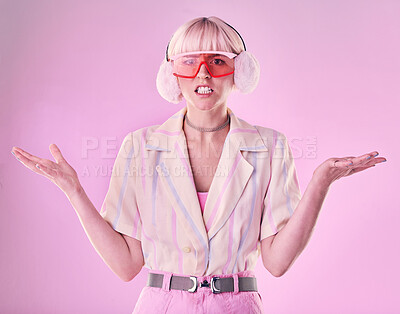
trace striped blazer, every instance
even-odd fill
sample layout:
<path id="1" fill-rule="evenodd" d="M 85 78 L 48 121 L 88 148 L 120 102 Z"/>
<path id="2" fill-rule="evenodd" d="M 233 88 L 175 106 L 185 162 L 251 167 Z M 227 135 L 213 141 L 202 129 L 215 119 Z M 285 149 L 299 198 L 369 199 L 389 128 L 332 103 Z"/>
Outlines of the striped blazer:
<path id="1" fill-rule="evenodd" d="M 184 107 L 163 124 L 142 128 L 128 134 L 124 139 L 115 161 L 107 194 L 101 208 L 100 214 L 116 231 L 140 240 L 146 268 L 171 272 L 175 274 L 199 276 L 236 273 L 246 270 L 253 270 L 260 255 L 260 241 L 280 231 L 291 217 L 301 197 L 293 156 L 285 135 L 273 129 L 252 125 L 236 117 L 229 107 L 227 112 L 230 116 L 230 130 L 226 138 L 216 172 L 210 187 L 203 214 L 200 207 L 193 178 L 183 127 L 183 119 L 188 107 Z"/>

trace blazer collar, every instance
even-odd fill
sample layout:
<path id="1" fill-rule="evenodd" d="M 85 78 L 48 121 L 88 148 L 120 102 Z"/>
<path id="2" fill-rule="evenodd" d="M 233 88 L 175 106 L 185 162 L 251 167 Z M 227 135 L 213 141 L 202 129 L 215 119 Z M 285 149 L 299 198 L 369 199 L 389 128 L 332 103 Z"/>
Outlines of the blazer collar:
<path id="1" fill-rule="evenodd" d="M 174 150 L 175 142 L 177 141 L 186 142 L 183 130 L 183 118 L 187 111 L 187 107 L 185 106 L 153 131 L 146 139 L 146 143 L 145 148 L 148 150 L 154 150 L 170 152 Z M 230 117 L 230 130 L 227 136 L 230 145 L 232 145 L 242 151 L 268 151 L 268 149 L 255 126 L 251 125 L 242 119 L 236 117 L 232 110 L 228 106 L 227 110 Z"/>

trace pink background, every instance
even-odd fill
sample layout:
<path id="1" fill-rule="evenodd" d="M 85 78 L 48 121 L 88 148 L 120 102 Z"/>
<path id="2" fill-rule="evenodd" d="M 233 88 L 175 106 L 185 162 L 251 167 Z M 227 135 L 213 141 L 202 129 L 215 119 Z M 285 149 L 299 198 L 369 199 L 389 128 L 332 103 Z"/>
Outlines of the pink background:
<path id="1" fill-rule="evenodd" d="M 304 192 L 315 168 L 329 157 L 357 156 L 377 149 L 387 162 L 334 183 L 326 199 L 310 242 L 293 266 L 283 277 L 275 278 L 264 269 L 260 258 L 256 271 L 266 313 L 399 313 L 399 206 L 396 200 L 399 150 L 397 142 L 399 133 L 400 1 L 379 0 L 305 1 L 142 1 L 4 1 L 0 2 L 0 141 L 1 258 L 0 311 L 6 313 L 130 313 L 146 280 L 146 268 L 132 282 L 124 283 L 107 267 L 90 244 L 74 210 L 63 193 L 54 184 L 24 167 L 10 153 L 12 146 L 18 146 L 37 156 L 53 160 L 48 148 L 51 143 L 57 143 L 67 160 L 77 171 L 83 186 L 98 211 L 107 191 L 112 166 L 121 141 L 128 132 L 149 125 L 162 123 L 186 104 L 172 105 L 163 100 L 156 91 L 155 79 L 169 40 L 178 26 L 195 17 L 217 15 L 232 25 L 242 34 L 248 48 L 259 60 L 262 71 L 259 87 L 251 95 L 231 94 L 228 105 L 236 115 L 251 123 L 274 128 L 284 133 L 291 141 L 302 192 Z"/>

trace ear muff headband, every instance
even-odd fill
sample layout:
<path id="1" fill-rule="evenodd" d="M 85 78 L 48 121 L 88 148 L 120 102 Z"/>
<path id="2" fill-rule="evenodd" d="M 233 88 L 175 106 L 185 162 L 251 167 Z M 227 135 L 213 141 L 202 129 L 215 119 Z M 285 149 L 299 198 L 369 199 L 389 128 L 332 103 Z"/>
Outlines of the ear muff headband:
<path id="1" fill-rule="evenodd" d="M 244 47 L 244 51 L 248 50 L 246 48 L 246 47 L 245 43 L 242 37 L 238 31 L 233 27 L 229 24 L 225 22 L 224 23 L 231 28 L 237 33 L 240 38 L 242 42 Z M 166 59 L 167 63 L 169 61 L 168 52 L 169 45 L 171 40 L 170 40 L 167 46 L 166 51 Z"/>

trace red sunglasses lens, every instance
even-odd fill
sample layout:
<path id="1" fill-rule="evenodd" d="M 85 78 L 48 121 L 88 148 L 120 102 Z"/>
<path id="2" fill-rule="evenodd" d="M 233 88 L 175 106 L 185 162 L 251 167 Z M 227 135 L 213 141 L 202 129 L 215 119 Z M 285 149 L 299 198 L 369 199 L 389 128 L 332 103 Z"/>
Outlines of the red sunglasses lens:
<path id="1" fill-rule="evenodd" d="M 211 76 L 216 77 L 228 75 L 233 73 L 234 69 L 234 60 L 222 55 L 189 55 L 187 56 L 182 56 L 173 61 L 173 73 L 177 76 L 194 78 L 197 74 L 202 64 L 205 64 L 209 71 Z"/>

